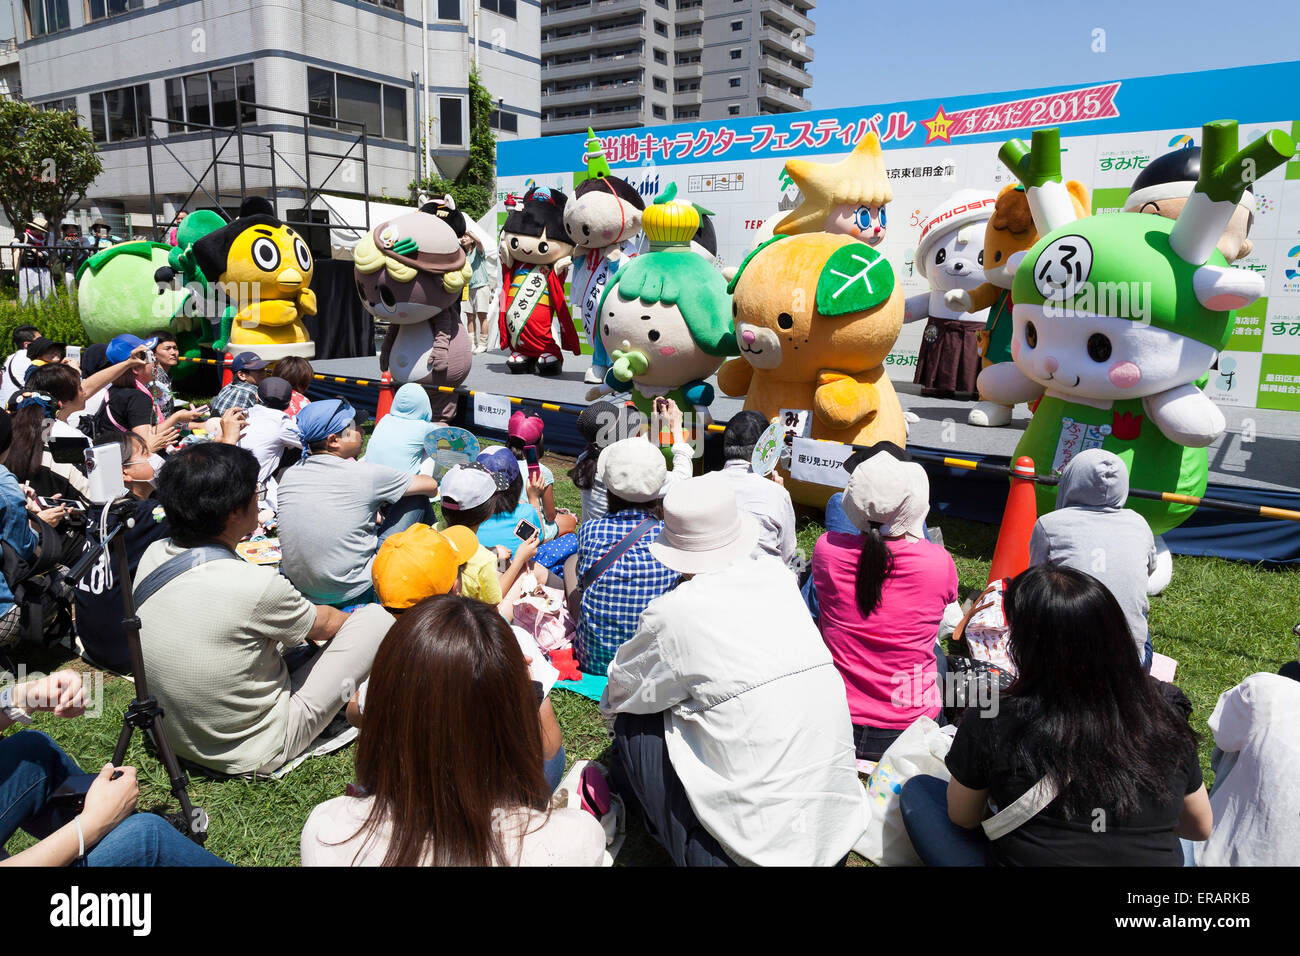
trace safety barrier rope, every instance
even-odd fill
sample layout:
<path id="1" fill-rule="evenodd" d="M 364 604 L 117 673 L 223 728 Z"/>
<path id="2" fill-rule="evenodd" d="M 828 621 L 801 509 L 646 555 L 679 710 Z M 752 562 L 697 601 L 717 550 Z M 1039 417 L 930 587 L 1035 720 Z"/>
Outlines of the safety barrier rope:
<path id="1" fill-rule="evenodd" d="M 1300 511 L 1270 506 L 1229 501 L 1221 498 L 1191 496 L 1177 493 L 1130 488 L 1128 497 L 1230 512 L 1250 516 L 1300 522 Z M 909 447 L 906 451 L 913 458 L 952 468 L 974 472 L 1020 478 L 1044 485 L 1057 485 L 1060 479 L 1054 475 L 1032 474 L 1017 471 L 1014 464 L 1005 465 L 956 457 Z M 446 386 L 425 386 L 428 391 L 471 396 L 482 393 L 506 399 L 513 405 L 577 415 L 583 410 L 581 406 L 554 403 L 514 396 L 503 396 L 483 390 Z M 314 380 L 366 387 L 395 388 L 397 383 L 382 379 L 378 380 L 313 373 Z M 229 360 L 184 357 L 180 360 L 213 365 L 224 365 Z M 722 433 L 727 423 L 715 423 L 705 426 L 708 432 Z M 870 446 L 852 444 L 854 451 L 871 451 Z M 828 439 L 815 439 L 829 444 L 842 445 L 848 444 Z"/>

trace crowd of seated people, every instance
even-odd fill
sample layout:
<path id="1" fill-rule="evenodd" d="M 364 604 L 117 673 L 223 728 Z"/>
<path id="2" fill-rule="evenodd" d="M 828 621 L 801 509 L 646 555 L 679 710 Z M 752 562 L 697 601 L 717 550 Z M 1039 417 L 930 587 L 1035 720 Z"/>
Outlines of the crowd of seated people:
<path id="1" fill-rule="evenodd" d="M 23 356 L 5 363 L 10 411 L 0 411 L 0 538 L 13 553 L 33 559 L 88 492 L 86 474 L 52 455 L 52 441 L 86 435 L 117 446 L 133 519 L 124 538 L 132 581 L 120 581 L 107 554 L 73 590 L 80 654 L 94 666 L 125 674 L 132 668 L 121 623 L 123 586 L 136 590 L 145 677 L 166 714 L 169 742 L 186 767 L 216 779 L 282 776 L 340 725 L 356 735 L 354 783 L 304 815 L 300 851 L 304 865 L 602 865 L 609 836 L 596 815 L 555 798 L 570 757 L 550 693 L 535 672 L 537 648 L 516 625 L 523 590 L 544 586 L 563 592 L 579 674 L 604 684 L 598 706 L 613 740 L 602 761 L 612 789 L 676 865 L 844 865 L 872 816 L 861 772 L 918 720 L 956 721 L 944 776 L 914 775 L 901 789 L 898 809 L 913 847 L 926 865 L 1223 865 L 1296 862 L 1300 762 L 1286 736 L 1300 714 L 1300 664 L 1225 689 L 1213 714 L 1215 789 L 1206 791 L 1186 697 L 1150 675 L 1153 652 L 1143 581 L 1154 552 L 1146 526 L 1121 507 L 1129 479 L 1122 461 L 1101 451 L 1080 453 L 1062 475 L 1059 507 L 1034 527 L 1030 568 L 1010 581 L 1003 597 L 1016 676 L 995 713 L 954 713 L 936 698 L 947 665 L 940 624 L 960 597 L 954 558 L 927 534 L 927 473 L 896 448 L 856 456 L 806 564 L 797 555 L 795 509 L 778 476 L 755 475 L 749 462 L 766 420 L 741 412 L 722 433 L 722 470 L 692 477 L 699 458 L 673 402 L 660 403 L 649 423 L 626 406 L 596 402 L 577 421 L 587 446 L 566 477 L 546 462 L 542 418 L 516 412 L 504 444 L 434 475 L 428 395 L 407 384 L 366 445 L 358 411 L 339 397 L 306 402 L 310 365 L 236 356 L 233 382 L 205 410 L 177 398 L 175 337 L 120 338 L 70 364 L 33 331 L 20 330 Z M 82 769 L 49 736 L 29 729 L 0 738 L 0 839 L 23 829 L 38 842 L 5 862 L 39 865 L 216 865 L 222 863 L 155 815 L 138 813 L 135 770 L 108 766 L 90 779 L 83 811 L 70 816 L 50 795 Z M 42 710 L 75 720 L 86 705 L 80 676 L 66 670 L 0 692 L 0 728 Z M 239 559 L 235 548 L 272 516 L 283 556 L 279 571 Z M 23 615 L 7 582 L 0 582 L 0 650 L 14 649 Z M 560 506 L 565 481 L 582 493 L 578 514 Z M 218 441 L 185 441 L 182 432 L 201 429 Z"/>

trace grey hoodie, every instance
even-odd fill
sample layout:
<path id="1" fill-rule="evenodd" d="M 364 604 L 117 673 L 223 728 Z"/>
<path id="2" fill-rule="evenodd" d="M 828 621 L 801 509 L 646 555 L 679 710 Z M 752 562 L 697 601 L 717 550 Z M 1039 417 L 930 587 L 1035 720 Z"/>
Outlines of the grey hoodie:
<path id="1" fill-rule="evenodd" d="M 1096 577 L 1111 591 L 1125 613 L 1139 657 L 1143 656 L 1148 634 L 1147 578 L 1155 566 L 1155 542 L 1147 522 L 1133 511 L 1122 508 L 1129 491 L 1129 474 L 1122 460 L 1113 453 L 1100 449 L 1088 449 L 1075 456 L 1063 470 L 1058 489 L 1056 510 L 1037 519 L 1030 541 L 1030 565 L 1048 563 L 1077 569 Z"/>

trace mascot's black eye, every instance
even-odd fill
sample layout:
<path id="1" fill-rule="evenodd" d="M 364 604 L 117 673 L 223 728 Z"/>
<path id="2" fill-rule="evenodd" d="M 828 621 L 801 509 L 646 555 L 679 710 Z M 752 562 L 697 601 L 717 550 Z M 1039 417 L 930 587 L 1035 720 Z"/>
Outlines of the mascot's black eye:
<path id="1" fill-rule="evenodd" d="M 253 259 L 257 266 L 265 271 L 272 271 L 280 264 L 280 253 L 275 243 L 268 238 L 263 237 L 255 240 L 252 244 L 250 251 Z"/>
<path id="2" fill-rule="evenodd" d="M 977 260 L 978 263 L 981 267 L 984 263 L 984 257 L 983 250 L 981 250 L 978 255 Z"/>
<path id="3" fill-rule="evenodd" d="M 1112 353 L 1112 344 L 1105 334 L 1097 333 L 1090 336 L 1087 343 L 1087 352 L 1090 358 L 1097 362 L 1103 362 L 1109 359 Z"/>
<path id="4" fill-rule="evenodd" d="M 733 318 L 738 318 L 738 304 L 733 299 L 732 310 Z"/>
<path id="5" fill-rule="evenodd" d="M 936 265 L 942 264 L 946 259 L 946 250 L 943 248 L 939 248 L 936 253 L 934 261 Z"/>
<path id="6" fill-rule="evenodd" d="M 652 342 L 658 341 L 660 337 L 660 333 L 656 330 L 650 330 L 648 333 L 648 339 Z"/>
<path id="7" fill-rule="evenodd" d="M 1033 322 L 1027 322 L 1024 331 L 1026 344 L 1032 349 L 1036 347 L 1037 341 L 1037 331 Z"/>
<path id="8" fill-rule="evenodd" d="M 784 313 L 779 314 L 777 321 L 780 328 L 788 330 L 793 327 L 793 319 L 791 315 L 783 312 Z"/>
<path id="9" fill-rule="evenodd" d="M 312 269 L 313 262 L 311 254 L 305 242 L 300 238 L 295 237 L 294 242 L 294 252 L 297 263 L 300 269 L 305 272 Z"/>
<path id="10" fill-rule="evenodd" d="M 999 262 L 1002 257 L 1002 251 L 995 251 L 994 256 L 994 262 Z"/>
<path id="11" fill-rule="evenodd" d="M 381 286 L 379 290 L 380 297 L 386 307 L 391 308 L 395 306 L 396 302 L 395 296 L 391 289 L 386 286 Z"/>
<path id="12" fill-rule="evenodd" d="M 603 335 L 610 335 L 610 327 L 608 323 L 604 324 Z M 613 313 L 610 314 L 613 315 Z"/>
<path id="13" fill-rule="evenodd" d="M 537 251 L 540 254 L 545 254 L 549 248 L 549 244 L 544 241 L 538 242 Z"/>
<path id="14" fill-rule="evenodd" d="M 590 227 L 587 225 L 583 225 L 582 230 L 584 236 L 590 236 Z"/>
<path id="15" fill-rule="evenodd" d="M 519 241 L 517 237 L 512 237 L 510 241 L 510 249 L 518 249 L 519 245 Z"/>

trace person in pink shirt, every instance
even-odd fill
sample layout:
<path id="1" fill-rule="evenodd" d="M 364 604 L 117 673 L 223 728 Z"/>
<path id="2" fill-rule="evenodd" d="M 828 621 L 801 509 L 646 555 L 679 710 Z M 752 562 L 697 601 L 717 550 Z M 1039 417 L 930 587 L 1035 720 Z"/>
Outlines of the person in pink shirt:
<path id="1" fill-rule="evenodd" d="M 845 682 L 858 759 L 877 760 L 902 731 L 921 715 L 942 721 L 942 684 L 938 679 L 936 636 L 946 606 L 957 599 L 958 579 L 954 561 L 942 546 L 929 542 L 924 535 L 924 520 L 928 512 L 929 484 L 924 468 L 883 451 L 861 462 L 853 471 L 842 502 L 847 517 L 862 534 L 827 532 L 817 541 L 811 564 L 819 605 L 819 629 Z"/>

